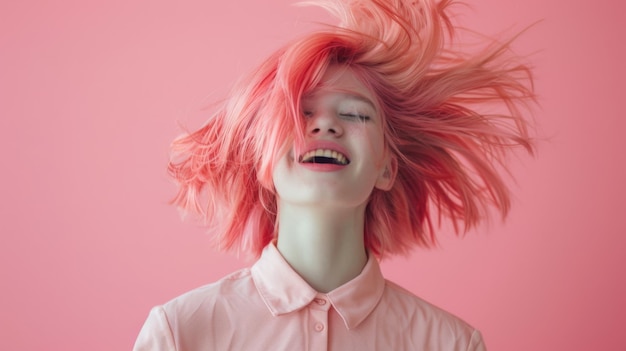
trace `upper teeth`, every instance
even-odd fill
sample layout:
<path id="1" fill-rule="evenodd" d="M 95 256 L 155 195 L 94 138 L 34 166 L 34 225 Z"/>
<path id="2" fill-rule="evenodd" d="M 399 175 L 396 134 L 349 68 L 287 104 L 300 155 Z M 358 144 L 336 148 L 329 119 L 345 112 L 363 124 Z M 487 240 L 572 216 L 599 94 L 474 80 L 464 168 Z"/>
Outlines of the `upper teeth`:
<path id="1" fill-rule="evenodd" d="M 342 154 L 336 151 L 327 149 L 317 149 L 305 153 L 301 158 L 302 162 L 306 162 L 311 160 L 315 157 L 326 157 L 335 159 L 339 164 L 347 165 L 348 161 L 346 157 Z"/>

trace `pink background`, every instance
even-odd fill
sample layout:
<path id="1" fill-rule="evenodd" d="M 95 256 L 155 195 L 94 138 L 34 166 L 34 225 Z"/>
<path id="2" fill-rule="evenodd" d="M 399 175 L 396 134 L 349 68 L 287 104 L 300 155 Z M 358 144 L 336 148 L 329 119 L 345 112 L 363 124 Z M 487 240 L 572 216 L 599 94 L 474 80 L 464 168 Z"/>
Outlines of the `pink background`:
<path id="1" fill-rule="evenodd" d="M 56 1 L 3 1 L 0 5 L 0 142 L 3 152 L 0 201 L 0 350 L 129 350 L 150 307 L 217 278 L 248 263 L 210 250 L 209 239 L 196 224 L 182 224 L 176 210 L 166 203 L 175 190 L 165 171 L 169 143 L 179 132 L 178 122 L 194 128 L 203 122 L 201 106 L 220 98 L 232 81 L 293 35 L 311 28 L 310 21 L 327 18 L 320 11 L 289 6 L 292 0 L 215 2 L 211 1 Z M 468 26 L 493 35 L 504 28 L 518 29 L 543 18 L 516 43 L 519 53 L 532 54 L 542 106 L 536 116 L 546 137 L 535 160 L 525 157 L 515 161 L 514 209 L 505 225 L 496 222 L 461 241 L 448 236 L 439 250 L 417 252 L 409 259 L 396 259 L 383 264 L 386 275 L 421 296 L 457 314 L 482 330 L 490 350 L 625 350 L 626 303 L 625 147 L 618 139 L 626 130 L 623 111 L 617 107 L 624 101 L 624 7 L 621 1 L 548 1 L 479 0 L 458 19 Z"/>

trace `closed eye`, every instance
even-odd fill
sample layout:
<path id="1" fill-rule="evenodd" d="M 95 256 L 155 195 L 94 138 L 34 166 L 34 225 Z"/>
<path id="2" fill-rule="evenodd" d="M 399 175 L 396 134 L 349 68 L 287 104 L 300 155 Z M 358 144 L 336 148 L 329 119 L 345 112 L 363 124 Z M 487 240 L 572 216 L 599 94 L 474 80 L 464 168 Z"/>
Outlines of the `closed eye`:
<path id="1" fill-rule="evenodd" d="M 370 117 L 366 115 L 349 113 L 342 113 L 344 114 L 339 114 L 339 116 L 344 117 L 355 119 L 358 119 L 362 121 L 366 121 L 370 120 Z"/>

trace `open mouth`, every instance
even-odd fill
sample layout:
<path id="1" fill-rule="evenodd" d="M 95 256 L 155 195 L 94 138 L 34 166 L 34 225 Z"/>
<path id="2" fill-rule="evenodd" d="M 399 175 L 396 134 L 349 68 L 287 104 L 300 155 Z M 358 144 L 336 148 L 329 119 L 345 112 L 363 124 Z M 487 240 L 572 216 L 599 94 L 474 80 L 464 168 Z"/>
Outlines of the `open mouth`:
<path id="1" fill-rule="evenodd" d="M 333 150 L 325 149 L 315 149 L 307 152 L 300 157 L 298 162 L 303 163 L 332 164 L 339 165 L 348 165 L 350 162 L 348 158 L 343 154 Z"/>

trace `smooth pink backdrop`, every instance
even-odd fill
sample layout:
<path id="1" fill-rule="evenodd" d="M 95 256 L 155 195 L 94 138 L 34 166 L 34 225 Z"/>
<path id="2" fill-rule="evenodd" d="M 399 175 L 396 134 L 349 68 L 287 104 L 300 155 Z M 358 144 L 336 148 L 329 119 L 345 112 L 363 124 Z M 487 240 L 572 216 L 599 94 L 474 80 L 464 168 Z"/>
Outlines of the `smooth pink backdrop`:
<path id="1" fill-rule="evenodd" d="M 312 27 L 312 22 L 328 18 L 319 10 L 295 8 L 290 0 L 217 2 L 211 1 L 3 1 L 0 5 L 0 143 L 3 151 L 0 214 L 0 350 L 129 350 L 150 308 L 192 288 L 210 282 L 248 263 L 210 250 L 209 239 L 196 224 L 182 223 L 175 209 L 166 203 L 175 191 L 165 172 L 169 142 L 181 131 L 177 123 L 197 128 L 203 121 L 202 106 L 220 99 L 234 80 L 291 37 Z M 508 27 L 511 33 L 543 18 L 515 44 L 519 53 L 532 54 L 542 106 L 536 113 L 544 140 L 536 160 L 525 157 L 515 160 L 516 179 L 514 209 L 505 225 L 497 221 L 462 240 L 447 236 L 440 250 L 417 251 L 411 258 L 390 260 L 382 265 L 387 276 L 421 296 L 453 312 L 482 330 L 490 350 L 626 350 L 623 329 L 626 324 L 625 148 L 619 137 L 625 132 L 624 114 L 619 107 L 625 98 L 623 1 L 547 1 L 479 0 L 459 16 L 463 24 L 492 35 Z"/>

